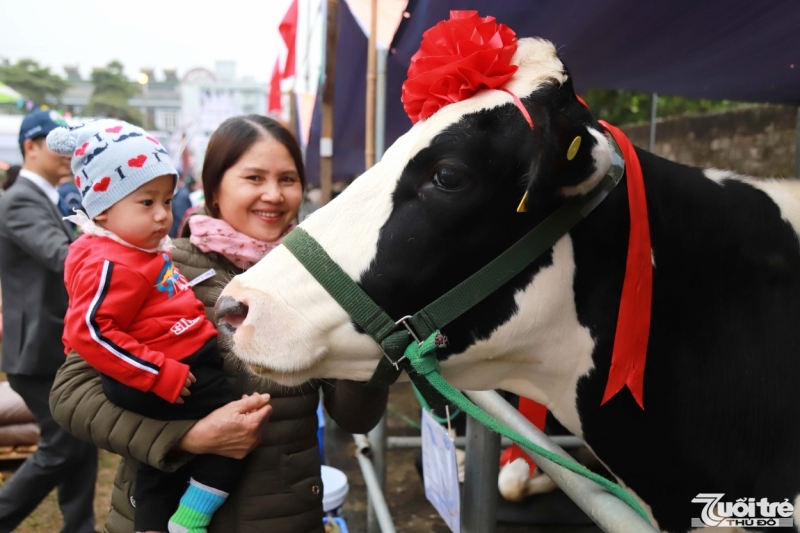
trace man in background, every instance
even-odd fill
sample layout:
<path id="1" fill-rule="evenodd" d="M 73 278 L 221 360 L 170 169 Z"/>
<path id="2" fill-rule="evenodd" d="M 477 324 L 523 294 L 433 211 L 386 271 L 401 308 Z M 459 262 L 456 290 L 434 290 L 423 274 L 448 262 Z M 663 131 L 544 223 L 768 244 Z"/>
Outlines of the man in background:
<path id="1" fill-rule="evenodd" d="M 57 112 L 41 111 L 26 116 L 22 123 L 19 140 L 24 162 L 17 181 L 0 199 L 0 280 L 2 284 L 3 334 L 2 371 L 6 372 L 10 386 L 22 397 L 39 425 L 41 437 L 38 450 L 22 464 L 10 480 L 0 490 L 0 533 L 11 532 L 29 515 L 53 488 L 57 488 L 59 505 L 64 518 L 63 533 L 94 533 L 93 500 L 97 469 L 97 449 L 63 430 L 53 419 L 49 407 L 49 395 L 55 376 L 65 357 L 61 338 L 68 301 L 64 281 L 64 262 L 73 236 L 63 222 L 56 185 L 61 177 L 71 173 L 70 158 L 61 156 L 48 149 L 45 139 L 50 131 L 66 124 Z"/>

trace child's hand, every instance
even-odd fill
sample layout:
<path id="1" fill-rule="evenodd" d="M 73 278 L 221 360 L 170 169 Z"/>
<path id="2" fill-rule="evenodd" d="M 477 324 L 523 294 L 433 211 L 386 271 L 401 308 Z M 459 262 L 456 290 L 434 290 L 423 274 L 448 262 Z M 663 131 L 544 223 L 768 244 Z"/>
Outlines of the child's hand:
<path id="1" fill-rule="evenodd" d="M 197 382 L 195 377 L 190 371 L 183 387 L 179 394 L 179 397 L 177 398 L 175 403 L 179 404 L 183 404 L 184 400 L 180 397 L 189 396 L 191 393 L 189 389 L 194 382 Z"/>

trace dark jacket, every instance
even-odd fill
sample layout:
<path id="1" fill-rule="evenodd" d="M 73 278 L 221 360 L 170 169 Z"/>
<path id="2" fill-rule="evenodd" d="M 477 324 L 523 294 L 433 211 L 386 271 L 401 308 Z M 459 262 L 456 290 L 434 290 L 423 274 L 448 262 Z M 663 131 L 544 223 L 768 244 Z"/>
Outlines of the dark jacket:
<path id="1" fill-rule="evenodd" d="M 2 370 L 9 374 L 46 377 L 52 378 L 63 361 L 63 345 L 61 340 L 68 300 L 64 282 L 64 264 L 71 238 L 70 232 L 62 222 L 60 210 L 33 181 L 21 177 L 0 199 L 0 278 L 3 288 L 3 347 Z"/>
<path id="2" fill-rule="evenodd" d="M 316 410 L 321 387 L 327 412 L 344 430 L 363 434 L 377 423 L 386 406 L 388 390 L 367 388 L 357 382 L 333 381 L 329 384 L 310 382 L 298 387 L 283 387 L 237 370 L 233 362 L 227 361 L 225 369 L 240 394 L 257 392 L 270 393 L 273 412 L 269 421 L 264 425 L 261 444 L 248 456 L 249 465 L 238 487 L 214 516 L 208 533 L 322 533 L 320 461 L 317 446 L 317 425 Z M 170 452 L 192 426 L 192 421 L 162 422 L 124 411 L 107 400 L 103 394 L 99 374 L 73 353 L 58 373 L 50 400 L 55 419 L 72 433 L 124 457 L 116 476 L 111 512 L 103 530 L 108 533 L 133 533 L 131 495 L 137 467 L 140 461 L 165 470 L 174 470 L 191 458 L 187 454 L 171 456 Z M 240 270 L 223 257 L 213 253 L 204 254 L 185 239 L 174 241 L 177 247 L 173 252 L 174 263 L 190 281 L 213 268 L 216 275 L 194 286 L 195 293 L 204 302 L 209 317 L 213 312 L 213 305 L 222 288 Z"/>

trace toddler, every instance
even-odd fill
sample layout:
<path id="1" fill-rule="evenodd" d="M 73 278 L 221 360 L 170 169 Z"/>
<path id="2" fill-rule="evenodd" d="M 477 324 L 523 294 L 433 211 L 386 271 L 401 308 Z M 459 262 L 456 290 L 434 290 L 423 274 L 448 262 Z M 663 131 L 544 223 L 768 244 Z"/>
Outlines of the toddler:
<path id="1" fill-rule="evenodd" d="M 217 348 L 217 332 L 188 283 L 172 263 L 168 233 L 172 223 L 171 205 L 177 174 L 169 156 L 158 141 L 139 128 L 120 120 L 100 119 L 71 129 L 59 128 L 47 135 L 48 148 L 63 155 L 72 155 L 72 170 L 82 195 L 85 211 L 66 218 L 80 226 L 84 234 L 70 246 L 65 266 L 65 282 L 69 297 L 63 340 L 67 354 L 73 349 L 101 374 L 104 392 L 111 401 L 123 408 L 160 420 L 198 419 L 238 397 L 222 372 L 223 359 Z M 200 455 L 173 474 L 142 464 L 136 476 L 134 524 L 136 531 L 168 531 L 172 533 L 204 533 L 214 512 L 224 501 L 241 476 L 244 462 L 214 455 Z"/>

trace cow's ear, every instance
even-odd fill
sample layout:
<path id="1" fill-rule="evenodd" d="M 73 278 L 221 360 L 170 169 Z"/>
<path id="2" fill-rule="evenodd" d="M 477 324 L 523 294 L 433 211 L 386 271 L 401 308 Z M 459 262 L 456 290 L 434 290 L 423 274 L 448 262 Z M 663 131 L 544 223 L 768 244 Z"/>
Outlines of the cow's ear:
<path id="1" fill-rule="evenodd" d="M 589 111 L 577 98 L 569 80 L 554 91 L 551 97 L 531 104 L 530 108 L 535 122 L 534 138 L 528 188 L 528 201 L 549 204 L 557 197 L 571 196 L 588 192 L 598 183 L 607 172 L 611 163 L 611 149 L 601 127 Z"/>

